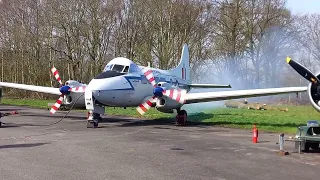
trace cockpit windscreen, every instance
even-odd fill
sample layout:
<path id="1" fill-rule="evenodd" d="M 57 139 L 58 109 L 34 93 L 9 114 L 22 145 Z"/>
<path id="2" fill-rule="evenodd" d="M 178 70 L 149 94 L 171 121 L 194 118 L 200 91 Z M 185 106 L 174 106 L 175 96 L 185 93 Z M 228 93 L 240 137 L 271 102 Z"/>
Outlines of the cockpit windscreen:
<path id="1" fill-rule="evenodd" d="M 112 69 L 114 71 L 116 71 L 120 73 L 123 72 L 124 66 L 123 65 L 119 65 L 115 64 Z"/>
<path id="2" fill-rule="evenodd" d="M 120 65 L 116 64 L 110 64 L 106 66 L 104 70 L 105 71 L 115 71 L 119 73 L 128 73 L 129 67 L 129 66 Z"/>

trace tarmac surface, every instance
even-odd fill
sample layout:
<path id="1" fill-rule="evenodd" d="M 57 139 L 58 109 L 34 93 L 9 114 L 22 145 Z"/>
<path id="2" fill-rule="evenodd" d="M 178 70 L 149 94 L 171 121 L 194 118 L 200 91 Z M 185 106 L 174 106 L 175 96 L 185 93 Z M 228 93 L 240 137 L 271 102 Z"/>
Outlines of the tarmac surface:
<path id="1" fill-rule="evenodd" d="M 3 125 L 0 129 L 0 178 L 8 180 L 17 179 L 21 180 L 52 179 L 74 179 L 79 180 L 86 179 L 125 179 L 136 180 L 179 179 L 242 180 L 255 179 L 263 180 L 276 179 L 288 180 L 297 179 L 314 179 L 319 177 L 318 172 L 320 164 L 320 153 L 300 153 L 294 152 L 294 143 L 285 142 L 285 149 L 290 155 L 280 156 L 276 153 L 279 149 L 277 143 L 279 134 L 259 133 L 259 143 L 253 145 L 250 131 L 230 129 L 211 126 L 197 125 L 175 126 L 173 120 L 141 120 L 122 117 L 104 116 L 104 122 L 100 123 L 97 129 L 86 128 L 86 113 L 73 111 L 59 123 L 50 126 L 46 126 L 57 121 L 67 112 L 58 111 L 54 116 L 44 109 L 31 109 L 26 107 L 8 106 L 1 105 L 0 112 L 18 111 L 18 115 L 7 116 L 1 118 Z"/>

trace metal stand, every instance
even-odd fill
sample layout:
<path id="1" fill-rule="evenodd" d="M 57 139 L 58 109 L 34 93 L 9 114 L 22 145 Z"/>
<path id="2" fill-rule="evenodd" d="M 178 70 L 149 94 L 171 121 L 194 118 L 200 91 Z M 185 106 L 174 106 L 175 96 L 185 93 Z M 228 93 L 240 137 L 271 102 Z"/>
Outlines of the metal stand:
<path id="1" fill-rule="evenodd" d="M 280 152 L 281 151 L 283 151 L 284 139 L 284 134 L 280 134 L 279 137 Z"/>
<path id="2" fill-rule="evenodd" d="M 301 133 L 302 129 L 299 127 L 298 126 L 299 132 L 299 137 L 298 138 L 299 142 L 299 146 L 298 151 L 300 155 L 301 153 L 301 141 L 300 136 L 301 138 Z"/>

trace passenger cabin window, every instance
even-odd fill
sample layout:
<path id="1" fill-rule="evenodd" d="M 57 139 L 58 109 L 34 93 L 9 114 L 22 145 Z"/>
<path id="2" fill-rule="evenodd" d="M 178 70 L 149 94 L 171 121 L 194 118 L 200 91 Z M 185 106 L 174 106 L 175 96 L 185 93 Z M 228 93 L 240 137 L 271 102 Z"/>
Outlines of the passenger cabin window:
<path id="1" fill-rule="evenodd" d="M 130 73 L 138 72 L 139 70 L 138 66 L 135 64 L 131 64 L 129 70 Z"/>

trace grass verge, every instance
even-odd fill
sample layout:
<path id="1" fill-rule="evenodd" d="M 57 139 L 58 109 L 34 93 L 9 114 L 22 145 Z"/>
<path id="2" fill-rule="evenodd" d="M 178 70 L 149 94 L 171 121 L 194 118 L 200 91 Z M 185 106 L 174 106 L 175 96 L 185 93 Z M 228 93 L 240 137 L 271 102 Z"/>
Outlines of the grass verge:
<path id="1" fill-rule="evenodd" d="M 273 110 L 267 110 L 263 111 L 242 109 L 221 108 L 217 108 L 203 111 L 198 113 L 189 115 L 189 120 L 195 124 L 208 125 L 215 125 L 232 128 L 251 129 L 253 124 L 256 124 L 259 130 L 271 132 L 295 133 L 298 126 L 305 125 L 307 120 L 320 120 L 320 114 L 310 106 L 284 106 L 290 110 L 288 112 L 284 112 Z M 54 100 L 23 99 L 11 99 L 3 98 L 1 104 L 13 105 L 26 106 L 40 108 L 48 108 L 48 102 L 54 102 Z M 106 110 L 107 114 L 114 115 L 136 117 L 140 117 L 137 112 L 135 108 L 126 108 L 128 109 L 108 107 Z M 153 109 L 149 110 L 143 118 L 152 119 L 158 119 L 171 118 L 175 116 L 173 115 L 159 112 Z"/>

